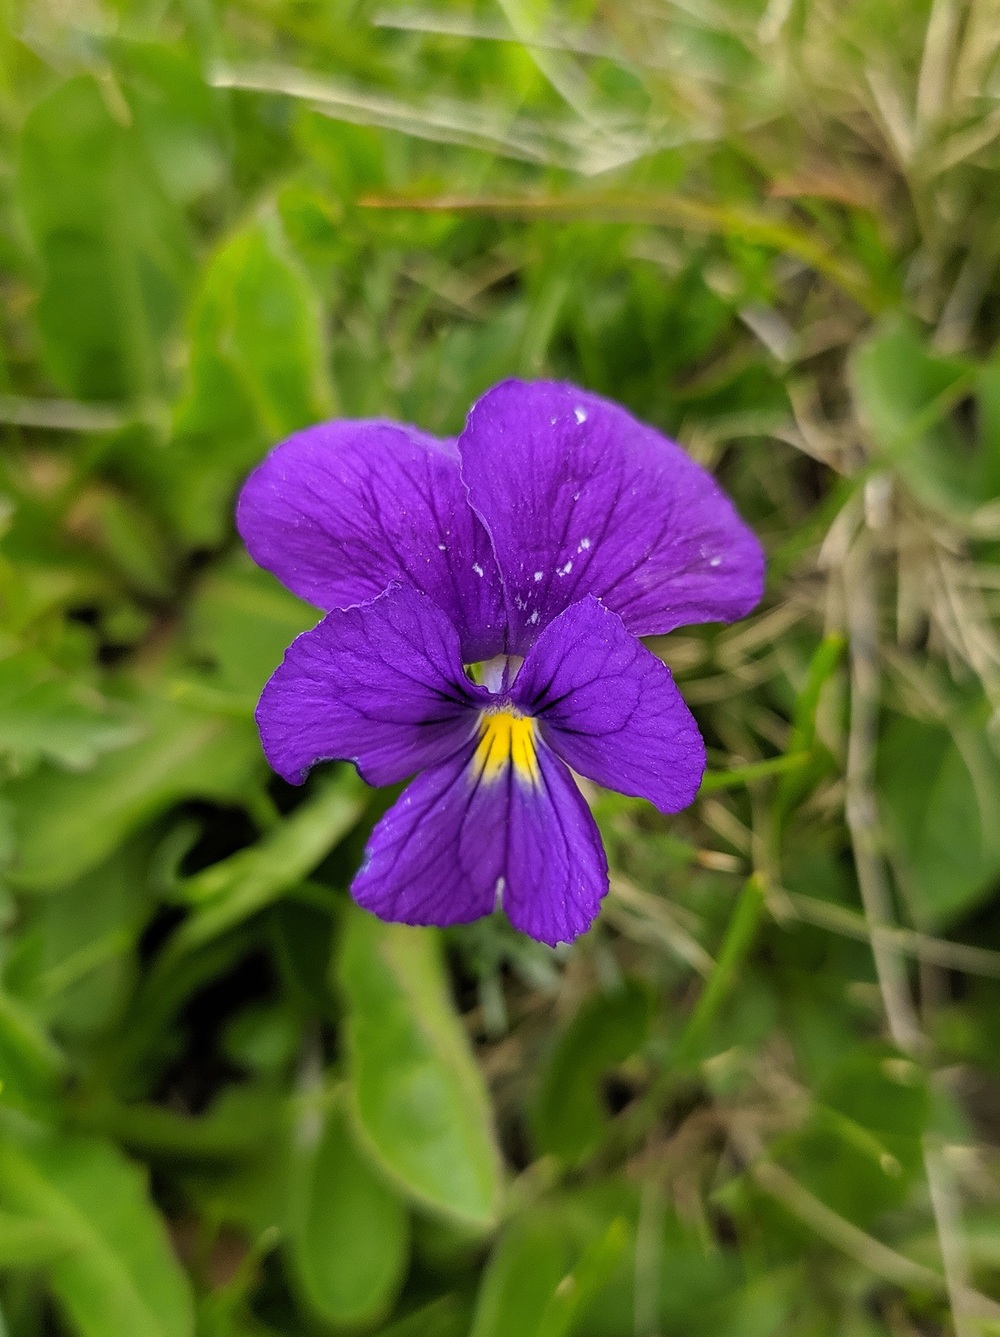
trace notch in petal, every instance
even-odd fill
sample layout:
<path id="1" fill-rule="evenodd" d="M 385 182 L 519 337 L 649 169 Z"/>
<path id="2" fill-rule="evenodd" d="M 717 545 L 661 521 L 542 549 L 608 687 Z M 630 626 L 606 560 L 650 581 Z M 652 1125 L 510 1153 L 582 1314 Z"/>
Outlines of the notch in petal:
<path id="1" fill-rule="evenodd" d="M 315 628 L 297 637 L 265 687 L 256 713 L 265 754 L 273 768 L 291 783 L 301 783 L 308 769 L 319 760 L 352 760 L 367 783 L 379 786 L 397 782 L 426 767 L 437 765 L 467 745 L 476 732 L 479 705 L 489 694 L 469 681 L 463 670 L 458 636 L 448 617 L 426 595 L 396 585 L 369 604 L 332 612 Z"/>
<path id="2" fill-rule="evenodd" d="M 523 654 L 550 620 L 589 593 L 601 599 L 635 636 L 664 633 L 684 624 L 738 619 L 756 606 L 763 589 L 763 554 L 758 542 L 712 477 L 675 444 L 613 403 L 564 383 L 509 381 L 492 388 L 474 406 L 458 444 L 470 501 L 491 534 L 506 591 L 511 652 Z"/>
<path id="3" fill-rule="evenodd" d="M 338 420 L 308 428 L 276 447 L 249 477 L 238 500 L 238 529 L 253 559 L 301 597 L 328 611 L 370 601 L 396 580 L 421 590 L 447 612 L 458 630 L 466 663 L 488 658 L 503 650 L 504 616 L 502 587 L 489 537 L 468 504 L 455 448 L 415 429 L 391 422 Z"/>
<path id="4" fill-rule="evenodd" d="M 537 719 L 542 738 L 572 769 L 609 789 L 647 799 L 663 813 L 677 812 L 692 803 L 705 770 L 705 747 L 695 721 L 672 678 L 670 670 L 626 630 L 621 619 L 590 596 L 566 610 L 547 626 L 529 653 L 516 680 L 513 693 L 517 705 Z"/>
<path id="5" fill-rule="evenodd" d="M 568 769 L 542 744 L 535 754 L 536 767 L 526 776 L 513 762 L 494 771 L 480 764 L 470 751 L 418 776 L 373 830 L 363 865 L 351 889 L 357 903 L 385 920 L 448 926 L 485 916 L 501 905 L 516 928 L 549 945 L 572 940 L 591 925 L 608 887 L 607 863 L 597 827 Z"/>

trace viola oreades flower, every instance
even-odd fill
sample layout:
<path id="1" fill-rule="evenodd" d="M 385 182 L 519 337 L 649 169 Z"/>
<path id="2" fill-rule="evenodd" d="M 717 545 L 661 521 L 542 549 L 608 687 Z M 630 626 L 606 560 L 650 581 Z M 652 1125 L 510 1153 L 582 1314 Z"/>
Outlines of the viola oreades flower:
<path id="1" fill-rule="evenodd" d="M 668 668 L 636 639 L 695 623 L 732 620 L 749 613 L 761 595 L 764 562 L 759 544 L 713 479 L 676 445 L 611 402 L 563 383 L 506 381 L 476 402 L 458 441 L 442 441 L 390 421 L 335 421 L 300 432 L 273 450 L 246 482 L 238 505 L 238 528 L 252 556 L 294 592 L 327 612 L 317 627 L 296 638 L 262 693 L 256 716 L 268 761 L 284 779 L 298 784 L 318 760 L 352 760 L 367 783 L 387 786 L 415 776 L 373 831 L 351 893 L 362 906 L 385 920 L 442 925 L 471 921 L 501 906 L 515 927 L 548 944 L 572 940 L 591 925 L 608 887 L 607 863 L 598 829 L 570 771 L 673 814 L 694 800 L 705 766 L 704 744 Z"/>

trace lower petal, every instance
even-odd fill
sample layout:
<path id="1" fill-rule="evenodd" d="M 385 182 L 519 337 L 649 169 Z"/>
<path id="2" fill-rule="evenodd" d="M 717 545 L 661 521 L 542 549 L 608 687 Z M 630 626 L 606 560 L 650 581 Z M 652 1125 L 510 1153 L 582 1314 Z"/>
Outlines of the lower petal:
<path id="1" fill-rule="evenodd" d="M 607 864 L 598 829 L 567 767 L 539 741 L 532 766 L 486 764 L 480 748 L 471 756 L 467 753 L 418 776 L 373 830 L 362 867 L 351 888 L 358 904 L 387 921 L 446 925 L 472 921 L 502 905 L 514 927 L 549 945 L 572 940 L 590 927 L 608 887 Z"/>
<path id="2" fill-rule="evenodd" d="M 538 783 L 530 786 L 516 782 L 510 788 L 508 843 L 501 904 L 514 927 L 549 945 L 572 941 L 589 928 L 608 889 L 608 866 L 600 834 L 588 807 L 568 768 L 544 744 L 538 746 Z"/>
<path id="3" fill-rule="evenodd" d="M 418 925 L 446 925 L 467 922 L 491 913 L 496 906 L 498 881 L 504 870 L 506 812 L 497 804 L 493 786 L 479 783 L 467 750 L 461 755 L 416 777 L 375 827 L 350 892 L 359 905 L 385 920 Z"/>

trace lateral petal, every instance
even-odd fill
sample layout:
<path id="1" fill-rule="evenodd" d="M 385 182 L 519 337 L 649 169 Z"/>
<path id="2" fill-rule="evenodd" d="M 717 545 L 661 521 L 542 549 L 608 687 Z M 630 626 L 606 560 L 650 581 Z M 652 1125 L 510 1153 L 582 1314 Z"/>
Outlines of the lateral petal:
<path id="1" fill-rule="evenodd" d="M 504 611 L 502 585 L 488 534 L 469 506 L 454 447 L 407 426 L 382 420 L 337 420 L 301 431 L 273 449 L 246 481 L 237 505 L 238 530 L 255 561 L 275 574 L 294 593 L 328 611 L 363 603 L 380 594 L 393 580 L 409 584 L 425 593 L 448 613 L 458 630 L 465 662 L 487 659 L 504 649 Z"/>
<path id="2" fill-rule="evenodd" d="M 289 647 L 283 661 L 264 688 L 256 714 L 264 750 L 273 769 L 291 782 L 300 784 L 309 768 L 319 760 L 352 760 L 368 784 L 393 784 L 428 766 L 437 765 L 468 744 L 475 732 L 479 706 L 489 695 L 465 676 L 457 632 L 444 612 L 428 596 L 408 587 L 394 586 L 368 604 L 329 613 L 317 627 L 299 636 Z"/>
<path id="3" fill-rule="evenodd" d="M 506 592 L 510 652 L 523 654 L 546 625 L 563 610 L 589 593 L 600 598 L 635 635 L 659 634 L 689 623 L 732 620 L 747 614 L 759 600 L 763 586 L 763 555 L 759 544 L 712 477 L 674 443 L 611 402 L 565 383 L 509 381 L 492 388 L 474 405 L 458 444 L 471 503 L 491 534 Z"/>
<path id="4" fill-rule="evenodd" d="M 625 629 L 621 618 L 590 596 L 566 609 L 545 628 L 530 651 L 514 683 L 513 698 L 520 708 L 537 719 L 541 734 L 552 750 L 577 772 L 610 789 L 649 800 L 662 812 L 673 813 L 689 805 L 697 793 L 705 767 L 705 748 L 696 723 L 673 680 L 670 670 Z"/>

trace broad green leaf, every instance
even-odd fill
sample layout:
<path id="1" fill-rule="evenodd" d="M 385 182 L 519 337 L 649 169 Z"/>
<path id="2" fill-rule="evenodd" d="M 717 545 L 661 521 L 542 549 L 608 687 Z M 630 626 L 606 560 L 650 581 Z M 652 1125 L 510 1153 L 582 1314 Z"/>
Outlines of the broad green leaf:
<path id="1" fill-rule="evenodd" d="M 189 389 L 176 414 L 173 442 L 160 462 L 172 516 L 186 538 L 198 542 L 217 542 L 226 527 L 233 492 L 241 478 L 269 446 L 293 431 L 332 415 L 333 399 L 327 376 L 325 345 L 318 306 L 305 275 L 289 251 L 276 219 L 268 218 L 252 224 L 223 243 L 205 273 L 192 320 Z"/>
<path id="2" fill-rule="evenodd" d="M 401 1282 L 408 1258 L 408 1213 L 394 1190 L 379 1176 L 357 1146 L 345 1111 L 338 1102 L 327 1112 L 319 1128 L 309 1125 L 317 1116 L 306 1111 L 300 1123 L 296 1160 L 294 1204 L 291 1216 L 288 1247 L 293 1275 L 307 1302 L 321 1320 L 341 1325 L 369 1323 L 386 1311 Z"/>
<path id="3" fill-rule="evenodd" d="M 66 1253 L 75 1243 L 47 1222 L 6 1212 L 0 1210 L 0 1271 L 16 1268 L 34 1268 L 44 1265 Z"/>
<path id="4" fill-rule="evenodd" d="M 384 923 L 354 907 L 347 917 L 337 970 L 347 1006 L 346 1030 L 354 1109 L 360 1133 L 388 1174 L 418 1202 L 486 1229 L 496 1219 L 501 1191 L 501 1172 L 487 1092 L 451 1000 L 438 935 L 434 930 Z"/>
<path id="5" fill-rule="evenodd" d="M 986 734 L 984 712 L 975 709 L 946 725 L 896 716 L 890 718 L 879 750 L 879 785 L 882 813 L 890 834 L 893 858 L 924 923 L 937 927 L 946 925 L 981 901 L 994 885 L 1000 870 L 1000 763 Z"/>
<path id="6" fill-rule="evenodd" d="M 545 1070 L 534 1111 L 533 1124 L 539 1152 L 559 1155 L 569 1161 L 581 1160 L 596 1149 L 609 1122 L 600 1085 L 602 1078 L 639 1049 L 648 1037 L 652 1012 L 652 996 L 647 988 L 636 980 L 627 980 L 618 992 L 586 1001 L 559 1040 Z"/>
<path id="7" fill-rule="evenodd" d="M 135 399 L 155 393 L 163 380 L 161 339 L 175 322 L 190 269 L 188 244 L 180 218 L 162 193 L 122 95 L 112 79 L 103 84 L 84 74 L 55 88 L 29 114 L 22 136 L 18 188 L 21 205 L 45 271 L 38 309 L 47 370 L 64 392 L 87 399 Z"/>
<path id="8" fill-rule="evenodd" d="M 70 1247 L 68 1253 L 49 1262 L 50 1290 L 76 1333 L 88 1337 L 192 1337 L 193 1309 L 189 1285 L 170 1248 L 164 1224 L 150 1201 L 145 1176 L 109 1143 L 96 1138 L 56 1133 L 19 1136 L 7 1128 L 0 1139 L 0 1201 L 7 1209 L 45 1223 L 60 1233 Z"/>
<path id="9" fill-rule="evenodd" d="M 45 766 L 7 787 L 18 853 L 7 877 L 14 885 L 31 891 L 65 885 L 101 861 L 124 838 L 173 802 L 194 797 L 234 801 L 245 795 L 263 765 L 253 721 L 215 717 L 190 710 L 154 695 L 134 694 L 129 703 L 142 714 L 149 733 L 137 742 L 102 757 L 85 776 L 60 772 Z"/>
<path id="10" fill-rule="evenodd" d="M 222 119 L 219 95 L 206 82 L 195 53 L 184 44 L 136 38 L 132 33 L 111 40 L 119 75 L 123 80 L 131 107 L 163 187 L 170 197 L 184 204 L 203 197 L 220 184 L 228 168 L 221 145 Z"/>
<path id="11" fill-rule="evenodd" d="M 102 753 L 120 747 L 136 737 L 136 723 L 111 710 L 95 690 L 60 673 L 43 655 L 31 650 L 23 650 L 0 660 L 0 759 L 5 759 L 18 771 L 29 771 L 44 758 L 66 769 L 84 770 Z"/>

